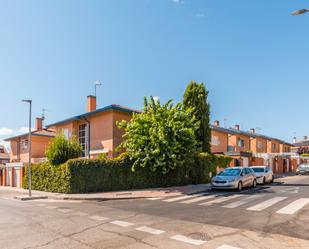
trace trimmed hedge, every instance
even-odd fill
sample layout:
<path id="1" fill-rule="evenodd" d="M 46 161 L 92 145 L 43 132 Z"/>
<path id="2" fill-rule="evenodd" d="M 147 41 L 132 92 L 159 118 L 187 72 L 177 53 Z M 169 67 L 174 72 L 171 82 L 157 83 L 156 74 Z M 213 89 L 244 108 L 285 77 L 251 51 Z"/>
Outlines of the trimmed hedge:
<path id="1" fill-rule="evenodd" d="M 210 154 L 202 153 L 193 160 L 189 162 L 184 166 L 180 167 L 166 174 L 159 172 L 153 172 L 145 168 L 137 168 L 133 173 L 131 169 L 133 163 L 124 155 L 115 159 L 103 160 L 81 159 L 73 159 L 64 164 L 57 166 L 52 166 L 47 163 L 43 163 L 36 165 L 32 165 L 32 188 L 38 190 L 53 192 L 68 193 L 80 193 L 110 191 L 159 187 L 177 186 L 191 184 L 208 183 L 210 179 L 209 172 L 215 173 L 217 166 L 222 167 L 226 167 L 231 159 L 223 156 L 217 156 Z M 23 186 L 27 188 L 27 174 L 25 174 Z"/>

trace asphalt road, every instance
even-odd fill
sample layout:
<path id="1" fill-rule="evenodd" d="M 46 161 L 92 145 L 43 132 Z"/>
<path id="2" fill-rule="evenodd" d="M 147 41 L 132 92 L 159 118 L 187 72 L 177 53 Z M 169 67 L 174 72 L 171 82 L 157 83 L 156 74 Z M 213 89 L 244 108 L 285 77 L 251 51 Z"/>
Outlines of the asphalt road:
<path id="1" fill-rule="evenodd" d="M 309 248 L 309 176 L 294 176 L 268 186 L 260 186 L 255 189 L 247 189 L 240 193 L 232 191 L 211 191 L 195 195 L 185 195 L 160 199 L 116 200 L 118 201 L 90 202 L 46 200 L 24 202 L 11 199 L 15 193 L 0 191 L 0 248 L 101 248 L 130 248 L 134 249 L 145 248 L 177 248 L 238 249 L 273 248 Z"/>

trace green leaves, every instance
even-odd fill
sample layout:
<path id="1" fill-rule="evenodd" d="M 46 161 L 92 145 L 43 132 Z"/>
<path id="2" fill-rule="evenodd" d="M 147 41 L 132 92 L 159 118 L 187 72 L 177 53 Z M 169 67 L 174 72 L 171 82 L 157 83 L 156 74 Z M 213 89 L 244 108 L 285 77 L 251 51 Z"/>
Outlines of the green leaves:
<path id="1" fill-rule="evenodd" d="M 183 101 L 184 109 L 190 110 L 191 114 L 195 117 L 199 127 L 196 131 L 196 137 L 200 144 L 202 151 L 210 153 L 211 151 L 211 129 L 209 124 L 210 120 L 210 107 L 207 101 L 208 93 L 203 83 L 199 84 L 193 81 L 191 81 L 187 87 L 184 96 Z"/>
<path id="2" fill-rule="evenodd" d="M 138 114 L 134 114 L 130 122 L 119 122 L 119 127 L 125 129 L 124 141 L 121 146 L 126 149 L 130 158 L 134 161 L 132 169 L 134 171 L 138 167 L 147 168 L 154 172 L 158 170 L 165 174 L 171 170 L 184 165 L 188 159 L 198 152 L 198 145 L 195 136 L 199 124 L 191 114 L 191 109 L 183 110 L 181 103 L 174 106 L 171 100 L 162 105 L 151 97 L 149 101 L 145 98 L 144 101 L 144 109 L 142 113 Z"/>
<path id="3" fill-rule="evenodd" d="M 72 139 L 68 140 L 63 133 L 60 133 L 50 142 L 45 152 L 45 154 L 49 161 L 52 165 L 59 165 L 63 163 L 64 163 L 70 159 L 76 158 L 80 156 L 82 149 L 81 145 L 80 145 L 78 140 L 76 137 L 72 137 Z"/>

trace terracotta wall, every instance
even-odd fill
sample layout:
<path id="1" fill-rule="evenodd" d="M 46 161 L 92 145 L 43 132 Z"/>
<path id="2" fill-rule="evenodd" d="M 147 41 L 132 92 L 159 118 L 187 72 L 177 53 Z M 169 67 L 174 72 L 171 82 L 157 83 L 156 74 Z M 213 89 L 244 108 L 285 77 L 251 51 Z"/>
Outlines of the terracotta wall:
<path id="1" fill-rule="evenodd" d="M 226 152 L 227 152 L 228 140 L 228 134 L 226 133 L 213 130 L 211 132 L 212 139 L 211 144 L 211 150 L 213 153 Z"/>
<path id="2" fill-rule="evenodd" d="M 250 151 L 257 153 L 266 153 L 267 151 L 267 140 L 259 137 L 255 138 L 252 138 L 251 141 Z"/>
<path id="3" fill-rule="evenodd" d="M 270 140 L 268 141 L 267 142 L 267 153 L 279 153 L 280 151 L 280 142 L 275 140 Z M 275 148 L 272 146 L 275 145 Z"/>
<path id="4" fill-rule="evenodd" d="M 228 145 L 230 146 L 234 146 L 234 152 L 246 151 L 250 151 L 250 137 L 243 135 L 229 135 L 228 140 Z M 244 141 L 244 145 L 243 147 L 239 147 L 238 144 L 238 139 L 243 139 Z"/>

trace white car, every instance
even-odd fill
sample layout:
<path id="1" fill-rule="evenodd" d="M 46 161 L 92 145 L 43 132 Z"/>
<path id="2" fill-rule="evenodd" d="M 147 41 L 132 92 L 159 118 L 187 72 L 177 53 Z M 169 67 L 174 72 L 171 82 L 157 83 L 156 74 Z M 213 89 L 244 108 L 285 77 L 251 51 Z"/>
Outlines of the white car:
<path id="1" fill-rule="evenodd" d="M 252 168 L 255 173 L 257 181 L 258 184 L 262 184 L 271 183 L 274 181 L 274 176 L 272 170 L 267 166 L 253 166 L 249 168 Z"/>

